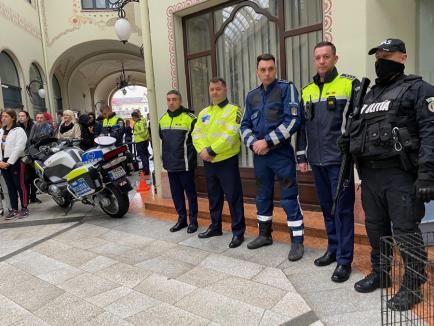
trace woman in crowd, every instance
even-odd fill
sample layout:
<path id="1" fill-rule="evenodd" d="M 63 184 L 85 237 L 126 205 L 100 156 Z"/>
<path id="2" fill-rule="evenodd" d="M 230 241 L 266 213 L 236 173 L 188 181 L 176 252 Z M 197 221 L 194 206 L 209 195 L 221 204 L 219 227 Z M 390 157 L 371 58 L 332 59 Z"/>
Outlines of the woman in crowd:
<path id="1" fill-rule="evenodd" d="M 93 147 L 94 142 L 94 138 L 92 133 L 90 132 L 89 125 L 89 116 L 86 114 L 81 114 L 79 118 L 79 124 L 81 131 L 81 141 L 79 145 L 81 149 L 85 151 Z"/>
<path id="2" fill-rule="evenodd" d="M 93 134 L 93 130 L 92 130 L 95 124 L 95 113 L 91 112 L 88 113 L 88 119 L 89 117 L 88 122 L 89 129 Z"/>
<path id="3" fill-rule="evenodd" d="M 63 121 L 60 125 L 57 131 L 56 136 L 59 140 L 74 139 L 80 138 L 81 136 L 81 129 L 78 123 L 77 124 L 75 120 L 74 113 L 70 110 L 65 110 L 63 113 Z"/>
<path id="4" fill-rule="evenodd" d="M 17 125 L 17 117 L 16 112 L 12 109 L 7 109 L 2 114 L 1 122 L 3 127 L 0 130 L 1 147 L 0 154 L 0 168 L 6 184 L 10 200 L 11 209 L 6 216 L 6 221 L 17 217 L 20 218 L 28 217 L 29 212 L 27 208 L 28 198 L 27 188 L 24 179 L 24 165 L 21 160 L 24 154 L 27 138 L 25 131 Z M 21 201 L 21 211 L 18 211 L 18 193 Z"/>
<path id="5" fill-rule="evenodd" d="M 37 198 L 36 193 L 37 195 L 37 189 L 33 182 L 36 177 L 36 173 L 34 168 L 32 164 L 25 164 L 25 180 L 28 192 L 30 199 L 30 203 L 41 203 L 41 201 Z M 18 125 L 25 130 L 27 136 L 27 140 L 29 139 L 32 129 L 34 125 L 33 121 L 30 117 L 29 113 L 23 110 L 18 113 Z"/>
<path id="6" fill-rule="evenodd" d="M 131 153 L 133 152 L 132 149 L 133 132 L 130 121 L 131 120 L 127 119 L 125 121 L 125 132 L 124 134 L 125 138 L 125 142 L 128 146 Z"/>
<path id="7" fill-rule="evenodd" d="M 31 119 L 29 114 L 27 111 L 23 110 L 19 112 L 18 117 L 18 125 L 23 128 L 26 133 L 27 137 L 29 137 L 31 130 L 34 124 L 32 119 Z"/>

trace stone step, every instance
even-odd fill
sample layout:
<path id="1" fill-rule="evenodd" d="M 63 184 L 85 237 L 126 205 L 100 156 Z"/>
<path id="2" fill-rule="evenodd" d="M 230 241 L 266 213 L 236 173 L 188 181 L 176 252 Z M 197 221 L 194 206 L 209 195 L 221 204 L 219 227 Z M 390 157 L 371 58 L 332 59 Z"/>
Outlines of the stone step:
<path id="1" fill-rule="evenodd" d="M 327 238 L 324 225 L 323 217 L 321 212 L 307 211 L 303 211 L 305 230 L 305 235 L 310 237 L 323 239 Z M 147 212 L 162 212 L 164 213 L 177 214 L 171 199 L 153 197 L 152 194 L 146 193 L 142 197 Z M 275 206 L 273 220 L 273 231 L 288 233 L 288 228 L 286 220 L 286 215 L 283 209 Z M 247 227 L 257 227 L 256 210 L 255 204 L 249 203 L 244 203 L 246 223 Z M 364 225 L 359 224 L 355 224 L 355 243 L 365 245 L 369 243 Z M 210 221 L 208 203 L 207 198 L 198 198 L 199 210 L 198 218 Z M 230 223 L 230 211 L 225 201 L 222 217 L 223 222 Z"/>

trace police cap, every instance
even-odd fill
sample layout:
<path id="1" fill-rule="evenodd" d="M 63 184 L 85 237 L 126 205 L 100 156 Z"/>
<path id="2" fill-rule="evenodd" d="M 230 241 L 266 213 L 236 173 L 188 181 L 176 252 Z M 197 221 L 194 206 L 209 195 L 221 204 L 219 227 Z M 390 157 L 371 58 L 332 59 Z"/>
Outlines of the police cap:
<path id="1" fill-rule="evenodd" d="M 383 50 L 387 52 L 399 52 L 406 53 L 406 49 L 405 44 L 402 40 L 398 39 L 386 39 L 377 46 L 371 49 L 368 53 L 370 55 L 374 54 L 378 50 Z"/>

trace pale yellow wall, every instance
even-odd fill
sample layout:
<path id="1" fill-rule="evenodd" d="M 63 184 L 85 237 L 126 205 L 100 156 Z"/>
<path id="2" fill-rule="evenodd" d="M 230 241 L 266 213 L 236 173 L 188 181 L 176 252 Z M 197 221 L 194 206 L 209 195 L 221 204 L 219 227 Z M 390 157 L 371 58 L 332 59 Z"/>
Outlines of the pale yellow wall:
<path id="1" fill-rule="evenodd" d="M 91 97 L 90 90 L 87 83 L 86 79 L 78 72 L 73 78 L 71 85 L 68 90 L 69 99 L 68 103 L 69 105 L 68 109 L 82 112 L 87 111 L 87 112 L 91 111 Z M 83 98 L 83 94 L 86 96 Z M 66 106 L 64 103 L 64 108 Z"/>
<path id="2" fill-rule="evenodd" d="M 336 45 L 339 58 L 337 66 L 340 73 L 345 73 L 354 75 L 360 77 L 366 73 L 366 12 L 366 0 L 333 0 L 331 12 L 332 14 L 332 42 Z"/>
<path id="3" fill-rule="evenodd" d="M 416 0 L 332 0 L 332 35 L 340 56 L 338 67 L 341 72 L 374 78 L 373 58 L 367 56 L 368 49 L 387 37 L 394 36 L 402 38 L 406 41 L 409 57 L 407 72 L 414 72 L 416 55 Z M 43 14 L 43 32 L 47 41 L 47 55 L 50 74 L 44 71 L 46 77 L 51 78 L 53 66 L 65 51 L 78 44 L 93 40 L 106 39 L 117 40 L 114 30 L 114 24 L 118 14 L 110 11 L 96 12 L 81 11 L 80 0 L 41 0 Z M 160 116 L 166 109 L 165 96 L 167 90 L 172 88 L 167 10 L 171 6 L 177 5 L 183 10 L 175 12 L 174 23 L 174 36 L 177 62 L 176 67 L 178 87 L 186 99 L 185 68 L 183 58 L 183 49 L 181 20 L 182 16 L 226 1 L 220 0 L 190 1 L 197 4 L 184 8 L 186 0 L 151 0 L 149 4 L 154 60 L 155 79 L 158 111 Z M 9 49 L 16 58 L 22 88 L 29 82 L 28 71 L 31 63 L 36 62 L 44 68 L 40 29 L 37 9 L 23 0 L 0 0 L 0 7 L 8 10 L 0 10 L 0 26 L 8 33 L 0 33 L 0 49 Z M 89 108 L 91 102 L 89 89 L 85 89 L 85 82 L 76 76 L 79 87 L 77 91 L 69 90 L 58 75 L 61 84 L 64 109 L 83 102 L 81 95 L 85 90 Z M 136 29 L 129 41 L 139 46 L 142 44 L 141 31 L 137 28 L 141 26 L 138 3 L 127 5 L 127 17 Z M 23 91 L 23 102 L 29 109 L 27 97 Z M 108 88 L 97 95 L 107 94 L 111 91 Z"/>
<path id="4" fill-rule="evenodd" d="M 367 38 L 367 51 L 387 38 L 398 38 L 403 40 L 406 44 L 408 56 L 408 60 L 406 64 L 406 73 L 415 73 L 416 61 L 417 54 L 416 49 L 416 18 L 417 0 L 367 0 L 367 13 L 366 17 L 367 21 L 367 28 L 366 32 Z M 374 62 L 375 58 L 371 57 L 367 60 L 368 69 L 367 71 L 370 76 L 374 76 Z"/>
<path id="5" fill-rule="evenodd" d="M 13 58 L 17 67 L 20 79 L 20 85 L 22 89 L 21 93 L 24 107 L 32 114 L 33 109 L 29 99 L 25 91 L 25 86 L 30 82 L 29 71 L 31 63 L 36 62 L 40 67 L 44 67 L 44 60 L 42 51 L 41 34 L 37 9 L 26 1 L 20 1 L 0 0 L 0 25 L 1 29 L 0 38 L 0 51 L 6 50 Z M 0 108 L 3 108 L 3 100 L 1 99 L 0 104 Z M 46 75 L 43 68 L 43 74 Z"/>
<path id="6" fill-rule="evenodd" d="M 336 44 L 340 58 L 338 66 L 341 72 L 351 73 L 359 77 L 368 76 L 371 80 L 375 79 L 374 57 L 367 54 L 368 50 L 377 45 L 382 41 L 388 38 L 399 38 L 405 41 L 409 57 L 406 66 L 406 73 L 414 73 L 416 64 L 416 21 L 417 17 L 416 8 L 416 0 L 333 0 L 332 3 L 332 28 L 333 42 Z"/>
<path id="7" fill-rule="evenodd" d="M 113 40 L 118 41 L 114 28 L 114 25 L 118 17 L 116 12 L 111 10 L 103 11 L 82 11 L 81 8 L 80 0 L 45 0 L 41 2 L 43 15 L 42 19 L 46 41 L 48 68 L 52 76 L 60 59 L 64 59 L 64 54 L 71 60 L 67 63 L 72 66 L 76 64 L 77 60 L 81 59 L 79 53 L 67 53 L 70 49 L 77 45 L 96 40 Z M 63 108 L 67 109 L 71 106 L 83 103 L 82 94 L 86 92 L 86 111 L 92 110 L 90 90 L 86 83 L 78 77 L 74 76 L 72 80 L 59 80 L 62 90 L 63 104 Z M 141 37 L 136 24 L 140 24 L 140 22 L 136 23 L 130 16 L 130 12 L 137 10 L 136 4 L 131 4 L 127 6 L 128 17 L 133 27 L 133 34 L 128 42 L 141 46 Z M 79 90 L 73 90 L 71 85 L 75 86 L 75 81 L 79 81 Z M 110 48 L 96 48 L 95 51 L 110 51 Z M 65 84 L 69 81 L 68 85 Z"/>
<path id="8" fill-rule="evenodd" d="M 43 8 L 44 16 L 44 25 L 47 30 L 46 34 L 47 38 L 48 60 L 50 71 L 53 65 L 60 56 L 69 49 L 78 44 L 90 41 L 107 39 L 112 40 L 118 40 L 115 33 L 114 26 L 117 17 L 117 13 L 113 11 L 81 11 L 80 0 L 45 0 Z M 130 42 L 137 45 L 141 46 L 141 38 L 135 31 L 130 38 Z"/>

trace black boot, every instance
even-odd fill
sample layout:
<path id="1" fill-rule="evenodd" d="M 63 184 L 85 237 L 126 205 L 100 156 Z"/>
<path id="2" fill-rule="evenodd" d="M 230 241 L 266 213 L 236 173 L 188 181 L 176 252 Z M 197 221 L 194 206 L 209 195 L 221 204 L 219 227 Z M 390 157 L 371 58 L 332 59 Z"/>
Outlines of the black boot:
<path id="1" fill-rule="evenodd" d="M 371 273 L 366 276 L 366 277 L 359 281 L 354 284 L 354 287 L 357 292 L 366 293 L 372 292 L 380 288 L 387 288 L 391 286 L 391 281 L 389 273 L 385 273 L 384 271 L 382 276 L 380 272 L 372 271 Z"/>
<path id="2" fill-rule="evenodd" d="M 419 288 L 411 290 L 405 287 L 401 286 L 399 290 L 387 303 L 388 308 L 397 311 L 403 311 L 410 310 L 416 304 L 420 303 L 422 300 L 422 294 Z"/>
<path id="3" fill-rule="evenodd" d="M 412 307 L 422 301 L 422 294 L 420 288 L 427 280 L 427 275 L 425 271 L 425 266 L 427 262 L 427 253 L 424 246 L 423 239 L 420 233 L 415 233 L 409 240 L 405 237 L 398 237 L 397 241 L 401 248 L 406 248 L 406 250 L 401 249 L 400 254 L 403 260 L 405 268 L 405 271 L 400 288 L 396 294 L 387 303 L 388 308 L 397 311 L 404 311 L 412 309 Z"/>
<path id="4" fill-rule="evenodd" d="M 259 222 L 259 233 L 258 237 L 254 239 L 254 240 L 247 244 L 247 248 L 250 249 L 255 249 L 259 248 L 263 246 L 271 245 L 273 242 L 271 234 L 272 232 L 272 221 L 268 221 L 266 222 Z"/>
<path id="5" fill-rule="evenodd" d="M 427 280 L 427 276 L 425 269 L 428 258 L 427 254 L 421 233 L 417 232 L 412 235 L 408 240 L 406 236 L 402 238 L 398 237 L 397 242 L 400 247 L 406 250 L 400 249 L 400 254 L 404 263 L 405 271 L 402 281 L 401 287 L 417 291 Z"/>
<path id="6" fill-rule="evenodd" d="M 291 241 L 291 248 L 288 255 L 288 260 L 291 261 L 295 261 L 299 260 L 303 257 L 304 253 L 304 247 L 303 243 L 294 243 L 292 234 L 292 230 L 291 229 L 289 230 Z"/>

